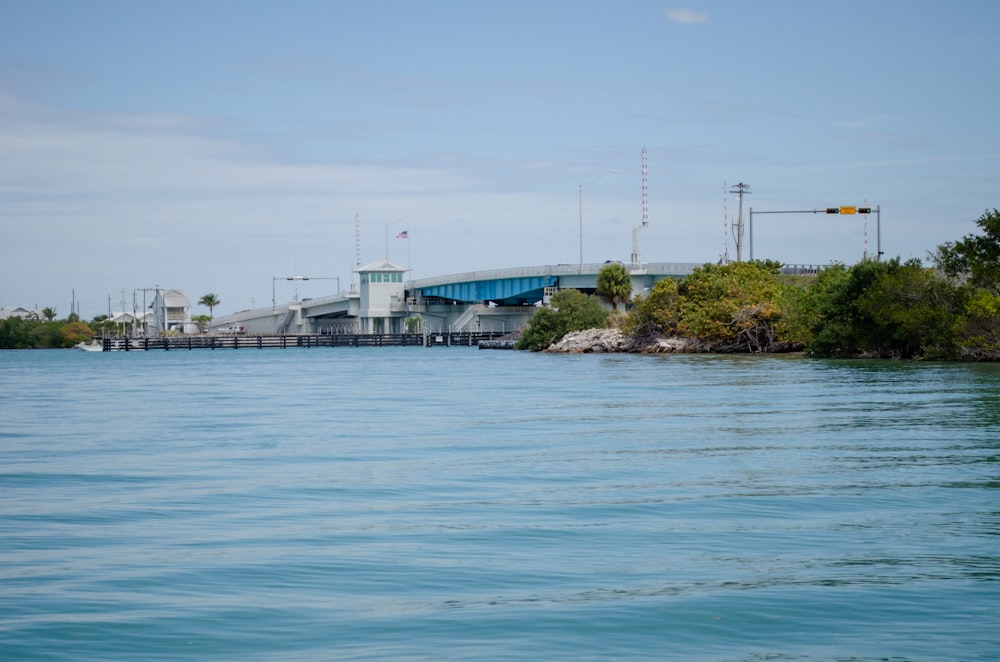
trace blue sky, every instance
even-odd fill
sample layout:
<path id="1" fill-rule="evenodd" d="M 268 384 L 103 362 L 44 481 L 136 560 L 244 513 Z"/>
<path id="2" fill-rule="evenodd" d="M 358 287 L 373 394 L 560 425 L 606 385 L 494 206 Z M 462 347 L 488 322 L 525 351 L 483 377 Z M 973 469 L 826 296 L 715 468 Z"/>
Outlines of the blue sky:
<path id="1" fill-rule="evenodd" d="M 868 204 L 881 207 L 882 248 L 887 257 L 922 258 L 937 245 L 975 231 L 974 219 L 1000 204 L 1000 132 L 996 127 L 999 3 L 903 1 L 627 1 L 228 1 L 0 1 L 0 306 L 53 307 L 64 317 L 74 292 L 86 319 L 121 307 L 122 292 L 156 285 L 184 289 L 193 302 L 210 291 L 223 301 L 216 314 L 269 305 L 274 287 L 280 303 L 294 296 L 284 276 L 338 277 L 346 289 L 355 263 L 355 213 L 360 218 L 362 264 L 388 257 L 418 278 L 485 269 L 578 262 L 581 184 L 585 262 L 630 258 L 633 229 L 641 220 L 641 151 L 648 148 L 649 227 L 641 233 L 640 256 L 647 262 L 715 262 L 726 251 L 725 223 L 736 220 L 737 198 L 723 192 L 741 180 L 751 187 L 744 206 L 757 212 Z M 875 250 L 875 216 L 759 215 L 754 218 L 754 257 L 793 263 L 855 262 Z M 337 283 L 317 280 L 301 285 L 300 297 L 333 293 Z M 393 239 L 404 228 L 410 240 Z"/>

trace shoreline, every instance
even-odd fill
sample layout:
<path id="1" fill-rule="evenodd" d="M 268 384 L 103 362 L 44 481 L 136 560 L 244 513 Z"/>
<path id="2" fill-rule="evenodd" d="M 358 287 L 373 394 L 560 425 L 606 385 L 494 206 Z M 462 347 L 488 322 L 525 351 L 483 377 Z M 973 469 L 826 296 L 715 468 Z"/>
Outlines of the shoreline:
<path id="1" fill-rule="evenodd" d="M 543 351 L 550 353 L 623 353 L 668 354 L 720 353 L 731 354 L 779 354 L 801 353 L 801 347 L 784 345 L 769 351 L 753 352 L 728 344 L 683 337 L 649 336 L 637 339 L 625 334 L 619 329 L 590 329 L 568 333 Z"/>

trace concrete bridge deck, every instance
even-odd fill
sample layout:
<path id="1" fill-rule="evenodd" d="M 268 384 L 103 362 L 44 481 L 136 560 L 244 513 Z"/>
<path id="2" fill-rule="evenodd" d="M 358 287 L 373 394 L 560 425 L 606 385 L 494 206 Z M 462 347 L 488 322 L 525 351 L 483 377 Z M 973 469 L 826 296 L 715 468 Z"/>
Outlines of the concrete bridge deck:
<path id="1" fill-rule="evenodd" d="M 523 325 L 532 315 L 536 306 L 557 290 L 570 288 L 592 293 L 595 289 L 598 273 L 607 263 L 545 265 L 469 272 L 403 281 L 404 268 L 382 261 L 358 270 L 362 284 L 357 290 L 236 313 L 215 319 L 211 331 L 219 334 L 236 329 L 249 335 L 316 334 L 510 332 Z M 688 276 L 700 263 L 644 263 L 624 265 L 630 270 L 633 295 L 646 293 L 658 280 Z M 790 271 L 815 273 L 819 266 L 795 265 Z"/>

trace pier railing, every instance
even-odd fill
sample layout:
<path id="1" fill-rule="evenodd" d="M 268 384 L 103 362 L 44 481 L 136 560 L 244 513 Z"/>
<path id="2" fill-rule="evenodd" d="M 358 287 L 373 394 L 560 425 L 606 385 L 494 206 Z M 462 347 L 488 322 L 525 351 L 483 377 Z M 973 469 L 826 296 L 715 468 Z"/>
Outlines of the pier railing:
<path id="1" fill-rule="evenodd" d="M 310 347 L 356 347 L 443 346 L 477 346 L 480 341 L 497 339 L 503 332 L 465 332 L 457 333 L 444 332 L 440 333 L 368 334 L 251 335 L 213 335 L 169 336 L 153 338 L 102 339 L 102 351 L 127 351 L 221 349 L 278 349 Z"/>

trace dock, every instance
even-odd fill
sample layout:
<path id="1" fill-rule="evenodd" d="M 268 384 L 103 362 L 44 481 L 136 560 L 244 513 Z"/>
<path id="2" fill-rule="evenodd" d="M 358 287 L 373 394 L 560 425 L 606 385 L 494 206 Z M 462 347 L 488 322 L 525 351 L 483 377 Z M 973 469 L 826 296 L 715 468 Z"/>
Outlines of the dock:
<path id="1" fill-rule="evenodd" d="M 443 332 L 439 333 L 368 334 L 255 335 L 207 335 L 167 336 L 152 338 L 105 338 L 100 340 L 102 351 L 130 351 L 215 349 L 265 349 L 359 347 L 389 347 L 416 346 L 420 347 L 477 346 L 482 342 L 496 340 L 504 334 L 495 332 L 465 332 L 457 333 Z"/>

